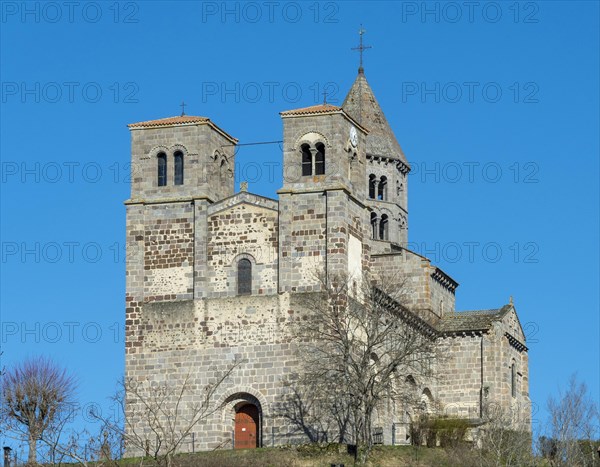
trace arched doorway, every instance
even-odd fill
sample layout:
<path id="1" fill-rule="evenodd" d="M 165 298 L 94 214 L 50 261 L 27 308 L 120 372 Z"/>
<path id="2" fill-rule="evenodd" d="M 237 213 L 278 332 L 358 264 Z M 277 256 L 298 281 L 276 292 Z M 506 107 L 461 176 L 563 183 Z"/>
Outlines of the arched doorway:
<path id="1" fill-rule="evenodd" d="M 249 403 L 241 403 L 235 406 L 234 449 L 248 449 L 255 448 L 259 446 L 260 427 L 259 410 L 256 405 Z"/>

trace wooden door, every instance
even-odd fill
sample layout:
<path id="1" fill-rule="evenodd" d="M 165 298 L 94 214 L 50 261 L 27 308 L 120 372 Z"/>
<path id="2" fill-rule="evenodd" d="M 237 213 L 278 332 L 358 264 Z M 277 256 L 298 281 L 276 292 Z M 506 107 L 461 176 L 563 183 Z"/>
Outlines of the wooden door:
<path id="1" fill-rule="evenodd" d="M 258 447 L 258 432 L 259 418 L 258 409 L 255 405 L 247 404 L 238 409 L 235 416 L 235 420 L 234 443 L 235 449 L 245 449 Z"/>

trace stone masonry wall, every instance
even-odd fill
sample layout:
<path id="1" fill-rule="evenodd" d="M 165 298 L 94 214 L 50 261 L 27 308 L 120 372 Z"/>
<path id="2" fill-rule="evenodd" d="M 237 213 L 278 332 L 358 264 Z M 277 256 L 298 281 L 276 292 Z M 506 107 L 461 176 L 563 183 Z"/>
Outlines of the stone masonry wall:
<path id="1" fill-rule="evenodd" d="M 279 260 L 280 268 L 280 291 L 289 291 L 296 292 L 313 291 L 318 289 L 318 282 L 316 274 L 324 270 L 326 250 L 325 239 L 326 226 L 325 211 L 325 198 L 322 192 L 300 194 L 280 194 L 280 216 L 279 220 L 280 232 Z"/>
<path id="2" fill-rule="evenodd" d="M 208 221 L 207 250 L 207 293 L 209 297 L 230 296 L 237 296 L 237 262 L 243 257 L 249 259 L 252 264 L 252 293 L 259 295 L 269 295 L 277 293 L 278 261 L 278 236 L 277 211 L 246 203 L 242 203 L 219 211 L 209 216 Z"/>
<path id="3" fill-rule="evenodd" d="M 236 359 L 243 362 L 220 387 L 213 399 L 214 406 L 224 403 L 223 407 L 194 429 L 197 451 L 231 446 L 233 423 L 233 402 L 247 400 L 258 403 L 262 412 L 262 443 L 266 445 L 288 443 L 301 436 L 275 411 L 285 389 L 282 382 L 296 367 L 296 357 L 287 329 L 292 317 L 289 294 L 267 296 L 247 296 L 212 299 L 146 303 L 138 308 L 139 322 L 136 332 L 141 341 L 135 352 L 128 352 L 127 377 L 139 382 L 152 382 L 157 385 L 166 384 L 180 389 L 185 379 L 189 378 L 190 389 L 182 403 L 182 421 L 192 415 L 191 406 L 202 401 L 204 387 L 214 381 L 229 368 Z M 132 401 L 128 406 L 128 413 L 134 419 L 141 407 L 139 402 Z"/>
<path id="4" fill-rule="evenodd" d="M 482 366 L 481 351 L 481 340 L 484 339 L 484 349 L 487 336 L 470 335 L 447 337 L 440 340 L 440 360 L 435 363 L 436 373 L 439 379 L 437 386 L 437 396 L 443 414 L 447 415 L 474 419 L 480 417 L 480 391 L 482 386 L 481 375 Z"/>
<path id="5" fill-rule="evenodd" d="M 145 219 L 144 230 L 144 301 L 159 301 L 179 299 L 189 299 L 193 297 L 193 265 L 194 261 L 193 206 L 189 203 L 179 203 L 159 204 L 146 206 L 144 212 Z"/>
<path id="6" fill-rule="evenodd" d="M 234 185 L 233 171 L 234 165 L 234 154 L 232 142 L 207 124 L 202 125 L 183 125 L 170 127 L 131 129 L 132 171 L 132 187 L 131 198 L 135 200 L 153 200 L 171 198 L 185 198 L 207 196 L 214 201 L 233 195 Z M 184 158 L 184 185 L 174 185 L 174 156 L 175 151 L 182 151 Z M 167 186 L 158 186 L 157 175 L 157 155 L 163 151 L 167 157 Z"/>
<path id="7" fill-rule="evenodd" d="M 489 400 L 501 408 L 504 415 L 509 414 L 514 423 L 530 426 L 531 414 L 531 405 L 529 394 L 528 353 L 516 345 L 512 345 L 507 333 L 524 343 L 525 339 L 518 324 L 518 319 L 515 312 L 511 311 L 498 323 L 490 334 L 489 345 L 487 349 L 484 381 L 484 385 L 488 388 Z M 511 379 L 511 367 L 514 362 L 516 369 L 516 395 L 512 396 Z"/>
<path id="8" fill-rule="evenodd" d="M 443 357 L 436 366 L 436 371 L 439 377 L 438 390 L 439 401 L 445 414 L 473 418 L 479 417 L 486 409 L 496 416 L 500 416 L 515 429 L 530 429 L 531 415 L 531 405 L 528 386 L 528 357 L 527 352 L 512 344 L 506 335 L 507 331 L 524 343 L 524 338 L 519 328 L 514 327 L 516 316 L 515 312 L 510 312 L 500 321 L 495 322 L 489 331 L 481 333 L 457 333 L 453 336 L 447 336 L 440 341 L 440 352 Z M 511 379 L 511 366 L 513 362 L 516 366 L 516 394 L 512 396 Z"/>
<path id="9" fill-rule="evenodd" d="M 434 321 L 440 318 L 440 301 L 444 301 L 444 312 L 453 312 L 455 304 L 454 294 L 449 291 L 432 278 L 431 275 L 435 269 L 431 265 L 429 260 L 408 250 L 404 249 L 400 252 L 379 254 L 371 254 L 371 264 L 373 273 L 379 278 L 382 283 L 388 286 L 396 284 L 400 288 L 399 293 L 402 298 L 402 302 L 410 309 L 419 314 L 425 319 Z"/>

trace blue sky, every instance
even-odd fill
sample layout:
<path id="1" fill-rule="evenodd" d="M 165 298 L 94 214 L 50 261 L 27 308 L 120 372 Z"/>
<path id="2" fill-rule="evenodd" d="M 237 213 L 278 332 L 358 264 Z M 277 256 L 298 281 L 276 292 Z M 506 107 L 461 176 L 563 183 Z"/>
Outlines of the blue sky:
<path id="1" fill-rule="evenodd" d="M 123 369 L 125 199 L 129 198 L 129 123 L 179 114 L 184 99 L 187 114 L 207 116 L 244 143 L 282 139 L 279 111 L 319 103 L 326 88 L 329 102 L 340 104 L 356 76 L 358 55 L 349 49 L 357 45 L 360 23 L 366 28 L 365 43 L 374 47 L 365 53 L 365 73 L 414 170 L 409 179 L 409 241 L 461 284 L 457 291 L 458 310 L 500 307 L 513 295 L 530 347 L 530 388 L 536 422 L 543 423 L 546 398 L 563 386 L 574 371 L 599 399 L 599 95 L 599 14 L 597 2 L 483 2 L 471 8 L 460 2 L 266 2 L 82 2 L 70 7 L 60 2 L 3 2 L 1 22 L 1 277 L 2 365 L 9 365 L 30 355 L 49 354 L 78 376 L 80 403 L 105 406 Z M 273 197 L 281 184 L 280 148 L 276 145 L 241 147 L 237 159 L 238 179 L 248 179 L 250 191 Z"/>

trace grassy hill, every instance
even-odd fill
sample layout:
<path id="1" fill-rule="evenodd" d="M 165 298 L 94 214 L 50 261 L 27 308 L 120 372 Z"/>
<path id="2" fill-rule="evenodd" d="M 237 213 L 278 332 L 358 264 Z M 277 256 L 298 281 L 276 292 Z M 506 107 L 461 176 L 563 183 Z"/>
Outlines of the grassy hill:
<path id="1" fill-rule="evenodd" d="M 346 467 L 354 466 L 354 457 L 347 454 L 345 446 L 332 444 L 324 445 L 291 446 L 272 448 L 262 448 L 250 450 L 225 450 L 177 455 L 175 461 L 176 467 L 328 467 L 342 464 Z M 471 464 L 466 460 L 473 453 L 467 452 L 447 451 L 441 448 L 414 447 L 410 446 L 375 446 L 368 466 L 375 467 L 400 467 L 404 466 L 421 467 L 464 467 L 477 464 Z M 141 459 L 125 459 L 118 462 L 119 466 L 128 466 L 140 465 Z M 151 461 L 144 460 L 143 465 L 148 466 L 156 465 Z"/>

